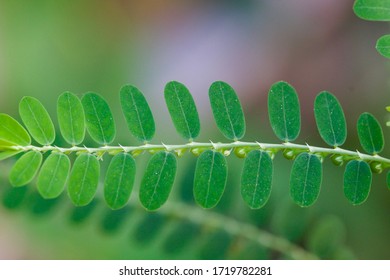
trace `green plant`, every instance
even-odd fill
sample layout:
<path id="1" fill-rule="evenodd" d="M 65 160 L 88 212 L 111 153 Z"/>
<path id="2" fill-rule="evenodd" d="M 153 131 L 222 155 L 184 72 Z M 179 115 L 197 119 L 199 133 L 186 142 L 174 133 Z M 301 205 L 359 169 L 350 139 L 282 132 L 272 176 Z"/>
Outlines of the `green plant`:
<path id="1" fill-rule="evenodd" d="M 233 153 L 240 158 L 245 158 L 241 179 L 241 195 L 246 204 L 253 209 L 262 208 L 270 197 L 273 172 L 272 160 L 279 151 L 288 159 L 294 159 L 290 180 L 290 195 L 294 202 L 303 207 L 312 205 L 318 199 L 322 177 L 322 162 L 328 156 L 337 166 L 346 163 L 344 178 L 344 194 L 351 203 L 356 205 L 364 202 L 369 195 L 372 172 L 379 173 L 390 166 L 390 160 L 378 155 L 385 146 L 381 127 L 373 115 L 364 112 L 359 118 L 357 127 L 360 143 L 367 154 L 340 148 L 347 136 L 346 120 L 341 106 L 335 96 L 325 91 L 318 95 L 314 104 L 314 113 L 320 135 L 331 148 L 317 147 L 292 143 L 300 133 L 300 108 L 298 96 L 294 88 L 286 82 L 276 82 L 270 89 L 268 99 L 268 109 L 271 126 L 276 135 L 284 143 L 278 144 L 239 141 L 245 134 L 245 118 L 240 102 L 233 88 L 224 82 L 216 82 L 211 85 L 209 95 L 214 118 L 221 133 L 232 142 L 224 143 L 202 143 L 194 142 L 200 131 L 200 122 L 194 100 L 186 87 L 178 82 L 169 82 L 165 89 L 164 96 L 170 115 L 178 133 L 189 142 L 182 144 L 149 144 L 154 135 L 155 126 L 152 114 L 144 95 L 134 86 L 126 85 L 119 91 L 122 110 L 130 132 L 144 145 L 137 146 L 108 146 L 115 139 L 116 127 L 110 108 L 104 99 L 96 93 L 86 93 L 80 101 L 73 93 L 65 92 L 58 98 L 57 109 L 61 135 L 72 147 L 51 146 L 55 138 L 55 130 L 49 114 L 38 100 L 32 97 L 25 97 L 20 101 L 19 112 L 28 132 L 13 117 L 1 114 L 0 138 L 2 159 L 20 153 L 24 153 L 12 168 L 9 178 L 12 185 L 18 187 L 28 184 L 38 173 L 37 185 L 38 191 L 44 198 L 51 199 L 60 196 L 68 180 L 68 195 L 75 206 L 84 206 L 91 202 L 97 190 L 100 171 L 99 161 L 106 153 L 113 156 L 105 176 L 104 187 L 105 201 L 110 208 L 117 209 L 125 206 L 132 191 L 136 170 L 134 158 L 147 151 L 153 154 L 144 173 L 139 192 L 139 200 L 146 210 L 157 210 L 166 202 L 173 186 L 177 167 L 177 158 L 188 152 L 198 156 L 196 167 L 193 190 L 195 201 L 203 208 L 215 207 L 223 195 L 227 178 L 228 169 L 225 157 Z M 85 127 L 94 141 L 102 146 L 96 148 L 81 146 L 85 135 Z M 77 156 L 72 168 L 68 156 L 75 152 Z M 49 154 L 38 174 L 45 152 Z M 31 137 L 35 139 L 41 146 L 31 145 Z"/>

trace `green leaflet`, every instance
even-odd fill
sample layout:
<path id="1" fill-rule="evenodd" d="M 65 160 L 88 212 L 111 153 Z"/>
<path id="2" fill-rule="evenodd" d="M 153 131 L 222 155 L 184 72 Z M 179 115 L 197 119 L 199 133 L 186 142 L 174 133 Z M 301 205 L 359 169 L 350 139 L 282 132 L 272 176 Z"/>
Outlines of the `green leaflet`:
<path id="1" fill-rule="evenodd" d="M 120 101 L 122 108 L 123 113 L 129 130 L 139 141 L 147 142 L 151 140 L 155 133 L 155 124 L 153 116 L 149 106 L 143 94 L 135 87 L 131 85 L 126 85 L 121 88 L 120 93 Z"/>
<path id="2" fill-rule="evenodd" d="M 37 187 L 39 192 L 43 198 L 50 199 L 58 197 L 63 191 L 67 180 L 70 169 L 70 162 L 69 157 L 65 155 L 60 153 L 52 153 L 45 161 L 43 164 L 37 179 Z"/>
<path id="3" fill-rule="evenodd" d="M 385 35 L 378 39 L 378 40 L 376 44 L 376 48 L 378 52 L 382 55 L 387 58 L 390 58 L 390 35 Z"/>
<path id="4" fill-rule="evenodd" d="M 77 157 L 74 163 L 73 167 L 70 174 L 68 186 L 68 194 L 72 202 L 77 206 L 83 206 L 89 204 L 92 200 L 96 192 L 98 184 L 100 173 L 100 168 L 99 163 L 96 156 L 89 154 L 82 154 Z"/>
<path id="5" fill-rule="evenodd" d="M 200 123 L 197 109 L 195 103 L 191 94 L 187 88 L 182 84 L 176 81 L 170 81 L 166 86 L 164 91 L 164 95 L 167 106 L 173 122 L 176 129 L 179 134 L 186 139 L 190 141 L 194 139 L 199 135 L 200 129 Z"/>
<path id="6" fill-rule="evenodd" d="M 13 150 L 7 150 L 5 151 L 0 151 L 0 161 L 4 160 L 17 154 L 22 152 L 22 150 L 17 151 Z"/>
<path id="7" fill-rule="evenodd" d="M 347 199 L 354 205 L 358 205 L 363 203 L 367 198 L 369 194 L 371 185 L 372 177 L 372 173 L 370 167 L 367 162 L 356 160 L 351 160 L 346 166 L 344 174 L 344 193 Z"/>
<path id="8" fill-rule="evenodd" d="M 216 81 L 210 86 L 209 93 L 209 97 L 212 110 L 214 118 L 216 122 L 217 126 L 223 135 L 228 139 L 236 141 L 240 139 L 244 136 L 246 128 L 245 120 L 243 111 L 239 99 L 236 94 L 234 90 L 231 86 L 224 82 L 220 81 Z"/>
<path id="9" fill-rule="evenodd" d="M 12 186 L 16 187 L 23 186 L 27 184 L 32 181 L 37 173 L 42 161 L 42 153 L 35 151 L 29 151 L 17 160 L 17 161 L 12 168 L 10 172 L 9 179 Z"/>
<path id="10" fill-rule="evenodd" d="M 291 85 L 283 81 L 275 83 L 271 86 L 268 97 L 268 106 L 270 123 L 273 130 L 277 137 L 281 140 L 288 142 L 293 141 L 298 137 L 300 130 L 301 123 L 300 116 L 300 109 L 299 100 L 297 94 L 295 90 Z"/>
<path id="11" fill-rule="evenodd" d="M 372 114 L 368 113 L 364 113 L 360 115 L 357 124 L 357 129 L 358 135 L 361 145 L 366 152 L 371 154 L 375 154 L 379 153 L 383 150 L 384 144 L 384 139 L 382 129 L 378 121 Z"/>
<path id="12" fill-rule="evenodd" d="M 30 136 L 21 124 L 14 119 L 10 116 L 2 113 L 0 116 L 0 146 L 11 146 L 15 145 L 26 146 L 31 144 L 31 140 Z"/>
<path id="13" fill-rule="evenodd" d="M 250 151 L 245 159 L 243 170 L 241 177 L 241 195 L 244 200 L 248 206 L 252 209 L 258 209 L 264 206 L 270 197 L 273 171 L 273 164 L 271 158 L 267 152 L 256 150 L 252 150 L 254 151 Z"/>
<path id="14" fill-rule="evenodd" d="M 347 135 L 347 128 L 345 116 L 341 106 L 339 102 L 336 97 L 327 91 L 323 91 L 317 95 L 314 105 L 314 112 L 317 125 L 320 134 L 323 140 L 329 145 L 334 147 L 343 145 L 346 139 Z"/>
<path id="15" fill-rule="evenodd" d="M 86 126 L 89 133 L 93 140 L 100 144 L 105 145 L 109 144 L 114 140 L 116 132 L 115 123 L 109 106 L 105 100 L 99 95 L 93 92 L 89 92 L 82 97 L 81 101 L 84 109 L 86 121 Z"/>
<path id="16" fill-rule="evenodd" d="M 390 21 L 390 0 L 357 0 L 354 4 L 353 9 L 356 15 L 361 18 L 366 20 L 379 21 Z"/>
<path id="17" fill-rule="evenodd" d="M 162 151 L 153 155 L 148 164 L 146 170 L 141 183 L 139 194 L 139 198 L 143 206 L 148 210 L 152 211 L 156 210 L 162 206 L 167 200 L 169 195 L 176 176 L 177 162 L 176 158 L 171 152 Z"/>
<path id="18" fill-rule="evenodd" d="M 49 145 L 54 142 L 55 138 L 55 131 L 54 126 L 50 117 L 48 113 L 42 104 L 37 99 L 32 97 L 27 96 L 22 98 L 19 105 L 19 113 L 24 123 L 32 137 L 41 145 Z"/>
<path id="19" fill-rule="evenodd" d="M 124 153 L 120 153 L 113 157 L 108 168 L 104 184 L 104 194 L 105 200 L 109 207 L 114 210 L 119 209 L 126 205 L 132 191 L 136 173 L 136 165 L 134 160 L 132 156 L 128 154 Z"/>
<path id="20" fill-rule="evenodd" d="M 194 183 L 194 196 L 195 200 L 201 207 L 206 208 L 211 208 L 217 205 L 221 198 L 223 194 L 225 187 L 227 179 L 227 165 L 225 157 L 219 152 L 208 150 L 200 155 L 197 161 L 195 172 Z"/>
<path id="21" fill-rule="evenodd" d="M 321 183 L 322 179 L 322 165 L 319 157 L 313 154 L 306 153 L 302 153 L 298 155 L 293 164 L 290 179 L 290 195 L 293 200 L 297 204 L 302 207 L 306 207 L 311 205 L 317 200 L 320 190 Z"/>
<path id="22" fill-rule="evenodd" d="M 70 92 L 65 92 L 60 95 L 57 101 L 57 109 L 58 121 L 61 133 L 64 138 L 66 142 L 74 146 L 79 144 L 83 141 L 85 134 L 85 116 L 83 107 L 80 100 L 77 96 Z"/>

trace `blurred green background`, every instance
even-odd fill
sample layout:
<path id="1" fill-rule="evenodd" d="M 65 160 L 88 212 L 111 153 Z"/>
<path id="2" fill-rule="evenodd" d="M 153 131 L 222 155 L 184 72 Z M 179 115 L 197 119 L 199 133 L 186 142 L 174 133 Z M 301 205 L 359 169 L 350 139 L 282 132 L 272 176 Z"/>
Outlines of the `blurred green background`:
<path id="1" fill-rule="evenodd" d="M 267 91 L 275 81 L 284 80 L 292 84 L 299 92 L 302 115 L 302 131 L 297 143 L 325 146 L 317 133 L 313 113 L 313 100 L 319 91 L 328 90 L 336 95 L 343 106 L 348 122 L 348 139 L 344 147 L 352 150 L 360 149 L 354 124 L 361 112 L 372 112 L 383 124 L 388 120 L 384 107 L 389 104 L 388 62 L 374 50 L 375 40 L 390 29 L 386 24 L 361 21 L 352 12 L 353 1 L 329 0 L 325 1 L 297 0 L 237 1 L 174 0 L 162 1 L 47 1 L 14 1 L 0 0 L 0 111 L 18 118 L 18 101 L 26 94 L 39 98 L 56 121 L 55 103 L 60 93 L 69 90 L 80 96 L 87 91 L 96 91 L 105 97 L 113 110 L 118 132 L 116 142 L 125 145 L 138 145 L 127 129 L 119 106 L 119 88 L 126 83 L 134 84 L 142 90 L 149 102 L 156 121 L 156 134 L 154 142 L 175 143 L 183 142 L 176 134 L 163 100 L 163 88 L 168 81 L 176 80 L 185 84 L 193 94 L 200 114 L 202 130 L 198 141 L 225 141 L 215 126 L 208 101 L 208 88 L 214 80 L 224 80 L 236 89 L 246 113 L 247 131 L 244 141 L 278 142 L 269 125 L 267 113 Z M 65 195 L 55 200 L 45 201 L 36 194 L 33 185 L 13 190 L 6 179 L 14 158 L 0 163 L 0 259 L 164 259 L 285 258 L 289 257 L 254 244 L 242 237 L 230 235 L 223 227 L 215 228 L 209 224 L 194 224 L 168 211 L 149 213 L 140 208 L 136 193 L 132 195 L 129 206 L 119 211 L 110 211 L 99 196 L 90 206 L 75 209 Z M 367 202 L 360 206 L 352 206 L 344 197 L 342 187 L 342 168 L 335 167 L 326 159 L 321 193 L 317 203 L 310 208 L 302 209 L 292 204 L 288 196 L 288 185 L 291 163 L 278 154 L 275 160 L 273 189 L 270 201 L 264 209 L 253 211 L 246 207 L 239 194 L 239 179 L 242 162 L 232 156 L 228 158 L 230 172 L 226 192 L 219 206 L 213 210 L 201 210 L 192 200 L 193 156 L 187 155 L 179 160 L 178 176 L 167 205 L 183 203 L 200 211 L 206 221 L 211 213 L 218 213 L 225 219 L 234 219 L 287 239 L 325 258 L 390 259 L 390 233 L 390 192 L 386 189 L 385 174 L 374 175 L 372 190 Z M 143 169 L 149 156 L 144 155 L 136 159 L 138 171 Z M 56 145 L 64 145 L 63 141 L 57 132 Z M 107 166 L 109 158 L 104 158 L 103 169 Z M 382 155 L 390 155 L 388 147 Z M 385 140 L 390 135 L 385 128 Z M 143 174 L 138 172 L 138 182 Z M 95 145 L 87 139 L 87 145 Z"/>

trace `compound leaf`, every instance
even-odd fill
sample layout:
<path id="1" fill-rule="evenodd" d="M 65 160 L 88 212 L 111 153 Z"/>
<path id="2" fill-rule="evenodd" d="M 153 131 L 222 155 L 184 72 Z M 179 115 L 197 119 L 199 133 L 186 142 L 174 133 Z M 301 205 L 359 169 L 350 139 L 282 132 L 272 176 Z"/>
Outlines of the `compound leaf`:
<path id="1" fill-rule="evenodd" d="M 187 88 L 182 84 L 176 81 L 170 81 L 166 86 L 164 91 L 164 95 L 165 99 L 171 118 L 178 133 L 187 140 L 191 141 L 199 135 L 200 129 L 200 123 L 197 109 L 195 103 L 191 94 Z"/>
<path id="2" fill-rule="evenodd" d="M 390 0 L 357 0 L 354 4 L 353 9 L 356 15 L 361 18 L 366 20 L 379 21 L 390 21 Z"/>
<path id="3" fill-rule="evenodd" d="M 29 151 L 17 160 L 17 161 L 12 168 L 10 172 L 9 179 L 12 186 L 17 187 L 26 185 L 34 179 L 42 162 L 42 153 L 35 151 Z"/>
<path id="4" fill-rule="evenodd" d="M 84 109 L 86 121 L 86 126 L 89 133 L 93 140 L 102 145 L 106 145 L 112 142 L 115 137 L 116 131 L 114 119 L 109 106 L 105 100 L 99 95 L 93 92 L 89 92 L 82 97 L 81 101 Z"/>
<path id="5" fill-rule="evenodd" d="M 223 194 L 226 185 L 227 177 L 227 165 L 226 160 L 222 153 L 216 151 L 208 150 L 200 155 L 197 161 L 195 172 L 194 183 L 194 196 L 195 200 L 201 207 L 206 208 L 211 208 L 217 205 L 221 198 Z"/>
<path id="6" fill-rule="evenodd" d="M 98 160 L 94 155 L 88 154 L 80 154 L 76 159 L 70 174 L 68 188 L 68 194 L 72 202 L 77 206 L 85 206 L 91 202 L 96 192 L 98 184 L 100 173 L 100 166 Z"/>
<path id="7" fill-rule="evenodd" d="M 104 195 L 106 203 L 114 210 L 122 208 L 127 202 L 129 198 L 132 191 L 135 178 L 136 170 L 136 165 L 133 157 L 129 154 L 124 153 L 120 153 L 113 157 L 109 165 L 105 179 L 104 186 Z"/>
<path id="8" fill-rule="evenodd" d="M 57 101 L 57 112 L 59 125 L 61 133 L 64 138 L 66 142 L 74 146 L 79 144 L 83 141 L 85 134 L 85 116 L 83 107 L 80 100 L 77 96 L 70 92 L 65 92 L 60 95 Z"/>
<path id="9" fill-rule="evenodd" d="M 297 204 L 302 207 L 306 207 L 311 205 L 317 200 L 320 190 L 321 183 L 322 179 L 322 164 L 318 156 L 312 154 L 306 153 L 302 153 L 298 155 L 293 164 L 290 179 L 290 195 L 293 200 Z"/>
<path id="10" fill-rule="evenodd" d="M 245 120 L 244 115 L 241 104 L 237 95 L 232 87 L 226 83 L 221 81 L 216 81 L 210 86 L 209 93 L 209 97 L 212 110 L 214 118 L 216 122 L 217 126 L 223 135 L 228 139 L 236 141 L 240 139 L 244 136 L 246 128 Z"/>
<path id="11" fill-rule="evenodd" d="M 378 52 L 382 55 L 387 58 L 390 58 L 390 35 L 385 35 L 378 39 L 378 40 L 376 44 L 376 48 Z"/>
<path id="12" fill-rule="evenodd" d="M 372 177 L 372 173 L 369 165 L 365 161 L 355 160 L 351 160 L 346 166 L 344 174 L 344 193 L 347 199 L 354 205 L 358 205 L 363 203 L 367 198 L 369 194 L 371 185 Z"/>
<path id="13" fill-rule="evenodd" d="M 11 146 L 15 145 L 26 146 L 31 144 L 31 140 L 30 136 L 27 132 L 22 125 L 9 115 L 1 113 L 0 116 L 0 146 Z"/>
<path id="14" fill-rule="evenodd" d="M 37 179 L 37 187 L 39 192 L 43 198 L 49 199 L 58 197 L 63 191 L 69 174 L 70 168 L 70 162 L 69 157 L 61 153 L 52 153 L 45 161 L 43 164 Z"/>
<path id="15" fill-rule="evenodd" d="M 162 151 L 153 155 L 149 162 L 147 166 L 146 171 L 141 182 L 139 197 L 140 201 L 144 207 L 148 210 L 152 211 L 156 210 L 162 206 L 166 201 L 171 191 L 172 186 L 175 178 L 177 166 L 177 162 L 176 158 L 171 152 Z"/>
<path id="16" fill-rule="evenodd" d="M 241 195 L 244 200 L 248 206 L 252 209 L 258 209 L 264 206 L 270 197 L 272 180 L 273 170 L 273 164 L 271 158 L 267 152 L 256 150 L 252 150 L 254 151 L 249 152 L 245 160 L 242 174 L 241 179 Z"/>
<path id="17" fill-rule="evenodd" d="M 376 154 L 382 151 L 384 146 L 384 139 L 382 129 L 378 121 L 372 114 L 368 113 L 364 113 L 360 115 L 357 124 L 357 129 L 358 135 L 361 145 L 366 152 L 372 154 Z"/>
<path id="18" fill-rule="evenodd" d="M 120 93 L 120 101 L 122 109 L 129 131 L 140 141 L 146 142 L 150 141 L 153 137 L 155 133 L 155 124 L 153 116 L 149 106 L 142 92 L 135 87 L 131 85 L 126 85 L 121 88 Z"/>
<path id="19" fill-rule="evenodd" d="M 286 142 L 290 141 L 294 141 L 298 136 L 300 131 L 301 122 L 300 117 L 300 109 L 299 100 L 295 89 L 291 85 L 283 81 L 275 83 L 271 86 L 268 97 L 268 103 L 269 117 L 272 129 L 278 138 Z"/>
<path id="20" fill-rule="evenodd" d="M 334 147 L 343 145 L 346 139 L 347 133 L 347 128 L 345 116 L 341 106 L 339 102 L 336 97 L 327 91 L 323 91 L 317 95 L 314 105 L 314 109 L 315 117 L 318 129 L 321 136 L 324 141 L 329 145 Z"/>
<path id="21" fill-rule="evenodd" d="M 19 113 L 30 134 L 39 144 L 44 145 L 49 145 L 54 142 L 55 138 L 55 131 L 53 123 L 48 113 L 40 101 L 32 97 L 27 96 L 22 98 L 19 105 Z"/>

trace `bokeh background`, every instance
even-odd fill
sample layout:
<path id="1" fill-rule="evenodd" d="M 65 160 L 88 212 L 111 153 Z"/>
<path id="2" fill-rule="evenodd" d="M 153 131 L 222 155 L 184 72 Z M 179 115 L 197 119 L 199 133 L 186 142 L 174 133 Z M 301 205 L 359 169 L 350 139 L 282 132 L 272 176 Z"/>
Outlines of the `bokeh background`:
<path id="1" fill-rule="evenodd" d="M 198 106 L 202 129 L 198 141 L 224 141 L 212 118 L 208 98 L 208 88 L 214 80 L 225 80 L 237 90 L 246 114 L 247 132 L 244 141 L 278 142 L 269 125 L 267 113 L 267 91 L 274 82 L 284 80 L 292 84 L 299 92 L 302 115 L 302 130 L 297 142 L 323 146 L 314 122 L 313 105 L 315 95 L 322 90 L 328 90 L 336 95 L 343 106 L 348 121 L 348 138 L 345 148 L 360 149 L 355 128 L 357 117 L 364 111 L 372 112 L 384 125 L 388 118 L 384 107 L 389 104 L 388 62 L 374 50 L 376 39 L 390 30 L 387 24 L 362 21 L 352 13 L 353 1 L 325 0 L 279 0 L 249 1 L 227 0 L 105 1 L 99 0 L 68 1 L 62 0 L 12 1 L 0 0 L 0 111 L 18 117 L 18 102 L 25 94 L 39 98 L 56 121 L 56 98 L 64 91 L 69 90 L 80 96 L 87 91 L 95 91 L 104 96 L 113 110 L 118 132 L 116 142 L 126 146 L 138 144 L 127 130 L 119 105 L 119 88 L 126 83 L 134 84 L 143 91 L 151 106 L 156 122 L 155 142 L 175 143 L 183 141 L 175 132 L 164 103 L 163 88 L 168 81 L 175 80 L 182 82 L 190 89 Z M 127 208 L 111 212 L 98 197 L 90 206 L 75 209 L 65 195 L 53 201 L 42 200 L 36 193 L 33 185 L 14 190 L 8 185 L 7 177 L 13 159 L 0 163 L 0 259 L 146 259 L 285 258 L 289 257 L 252 244 L 239 236 L 231 236 L 223 228 L 214 228 L 209 224 L 194 224 L 165 211 L 150 214 L 140 208 L 135 192 Z M 289 171 L 292 163 L 276 155 L 273 189 L 270 201 L 262 210 L 248 210 L 239 194 L 239 180 L 242 161 L 229 156 L 229 181 L 224 198 L 215 210 L 201 210 L 205 220 L 213 213 L 251 225 L 286 239 L 325 258 L 390 259 L 390 254 L 390 193 L 387 189 L 385 174 L 375 175 L 370 196 L 365 204 L 353 207 L 344 197 L 342 187 L 342 168 L 334 167 L 328 159 L 324 165 L 324 178 L 318 203 L 304 210 L 292 204 L 288 196 Z M 181 203 L 194 207 L 191 190 L 194 159 L 190 154 L 179 160 L 179 173 L 168 204 Z M 142 170 L 148 158 L 147 154 L 137 159 L 138 171 Z M 57 136 L 56 144 L 63 144 L 61 136 Z M 385 139 L 389 139 L 389 130 L 385 128 Z M 108 158 L 101 165 L 107 166 Z M 390 154 L 387 148 L 382 154 Z"/>

